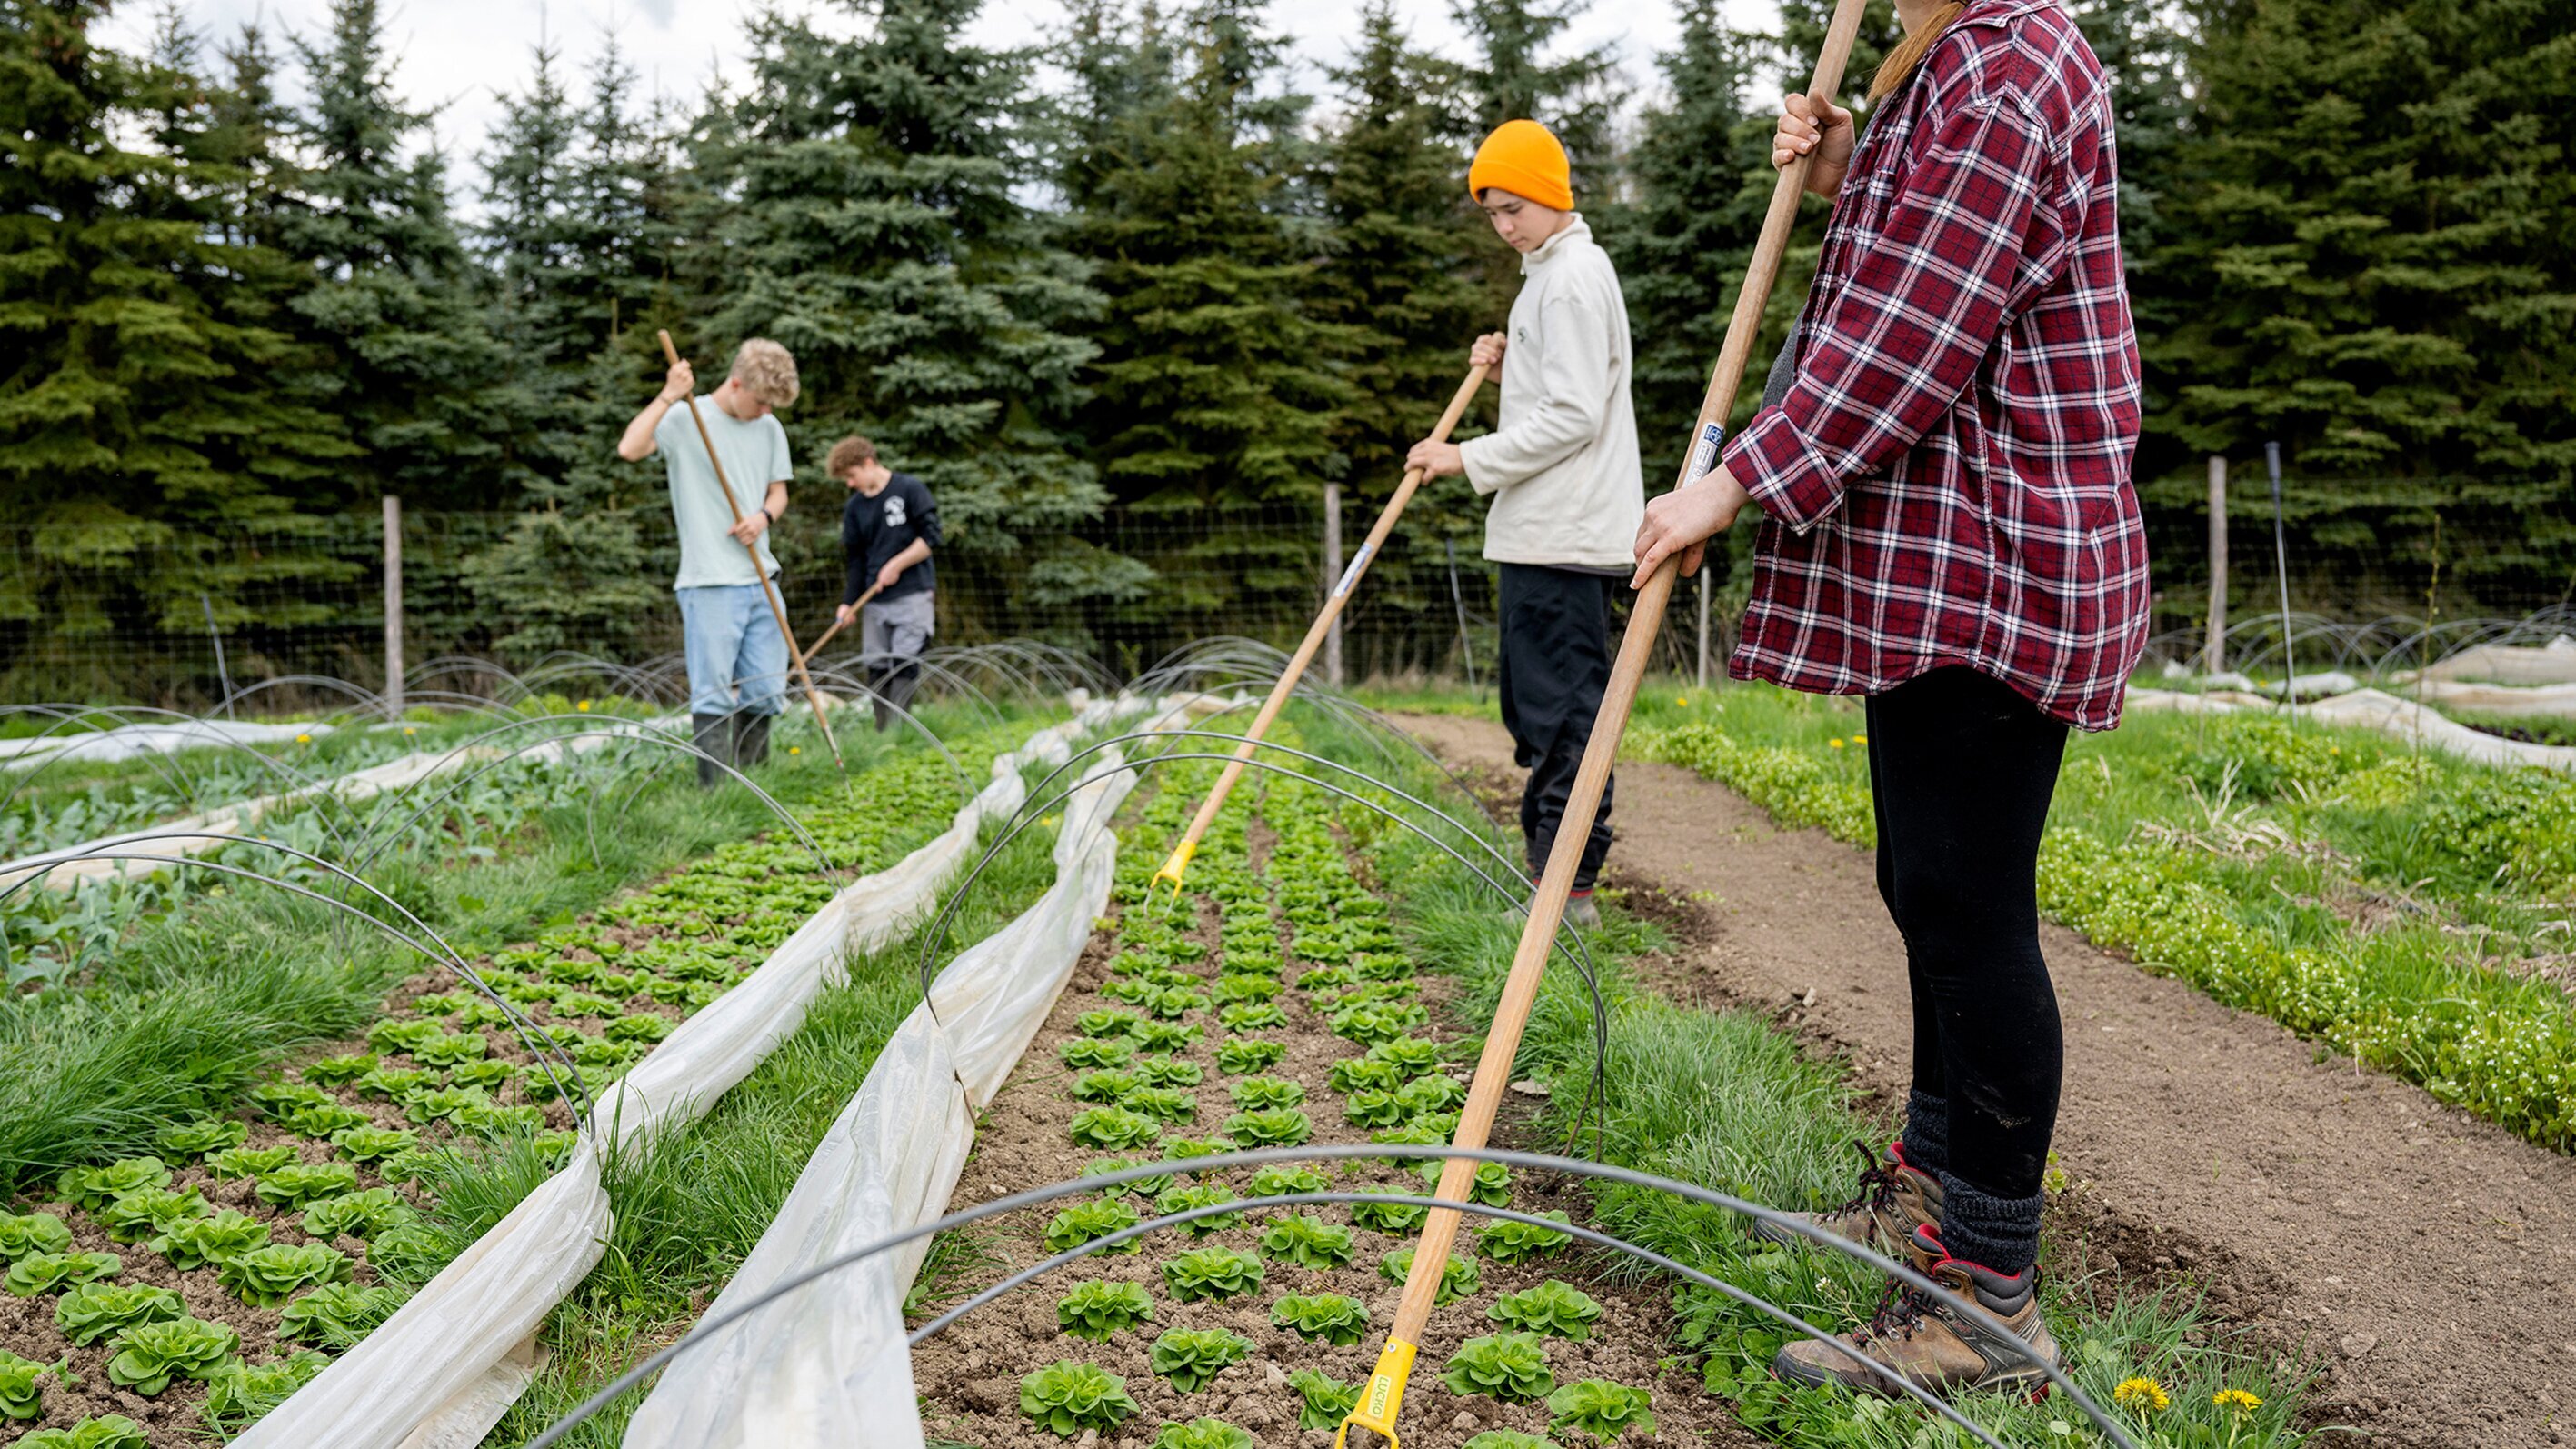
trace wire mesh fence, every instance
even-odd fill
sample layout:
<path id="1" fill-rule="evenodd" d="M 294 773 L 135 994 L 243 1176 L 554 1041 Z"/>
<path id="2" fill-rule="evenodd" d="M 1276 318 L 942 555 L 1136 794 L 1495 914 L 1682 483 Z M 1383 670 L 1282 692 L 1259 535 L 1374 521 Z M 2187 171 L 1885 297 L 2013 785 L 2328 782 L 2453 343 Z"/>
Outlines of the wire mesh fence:
<path id="1" fill-rule="evenodd" d="M 0 701 L 73 700 L 201 707 L 252 681 L 326 675 L 377 689 L 385 682 L 386 554 L 383 520 L 369 514 L 285 519 L 67 548 L 35 536 L 0 537 Z M 2365 675 L 2432 662 L 2465 647 L 2502 640 L 2541 643 L 2576 624 L 2576 507 L 2527 515 L 2508 527 L 2434 511 L 2355 533 L 2350 519 L 2289 508 L 2278 532 L 2261 476 L 2229 486 L 2223 556 L 2212 546 L 2207 507 L 2149 493 L 2155 594 L 2150 661 L 2208 667 L 2213 577 L 2225 583 L 2217 664 L 2271 669 L 2289 655 Z M 980 552 L 971 527 L 952 537 L 938 558 L 938 641 L 952 645 L 1025 637 L 1072 649 L 1129 678 L 1193 640 L 1228 634 L 1291 648 L 1307 629 L 1333 581 L 1321 508 L 1275 503 L 1195 513 L 1123 511 L 1085 530 L 1078 546 L 1118 566 L 1072 586 L 1018 555 Z M 678 652 L 678 610 L 667 585 L 677 561 L 668 515 L 651 502 L 623 519 L 634 546 L 610 561 L 529 578 L 495 565 L 535 514 L 412 512 L 401 520 L 402 656 L 413 663 L 466 654 L 525 664 L 551 647 L 635 660 Z M 1491 686 L 1496 660 L 1496 569 L 1481 557 L 1481 531 L 1468 512 L 1431 509 L 1397 530 L 1343 616 L 1339 653 L 1343 681 L 1448 679 Z M 1667 676 L 1722 675 L 1746 578 L 1740 538 L 1712 582 L 1676 589 L 1655 661 Z M 822 633 L 843 593 L 836 509 L 800 507 L 774 535 L 790 622 L 802 640 Z M 1343 518 L 1342 558 L 1358 545 L 1377 500 L 1357 496 Z"/>

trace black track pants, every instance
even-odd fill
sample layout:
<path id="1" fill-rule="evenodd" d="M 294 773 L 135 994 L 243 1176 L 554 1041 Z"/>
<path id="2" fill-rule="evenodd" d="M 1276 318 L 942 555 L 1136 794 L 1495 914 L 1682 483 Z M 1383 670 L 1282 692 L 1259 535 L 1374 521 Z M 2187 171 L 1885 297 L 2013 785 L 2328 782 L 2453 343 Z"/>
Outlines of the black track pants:
<path id="1" fill-rule="evenodd" d="M 2059 1009 L 2037 938 L 2036 857 L 2068 729 L 2001 683 L 1965 667 L 1948 667 L 1918 677 L 1867 702 L 1868 748 L 1879 840 L 1876 865 L 1879 889 L 1905 941 L 1913 997 L 1915 1110 L 1945 1102 L 1947 1122 L 1908 1132 L 1908 1143 L 1945 1141 L 1947 1163 L 1925 1164 L 1993 1199 L 2030 1200 L 2031 1235 L 2060 1093 L 2063 1059 Z"/>
<path id="2" fill-rule="evenodd" d="M 1611 657 L 1609 642 L 1610 600 L 1617 581 L 1607 576 L 1548 566 L 1500 564 L 1500 663 L 1498 684 L 1503 722 L 1514 740 L 1516 764 L 1529 771 L 1521 806 L 1521 821 L 1532 877 L 1543 871 L 1607 685 Z M 1573 888 L 1590 891 L 1610 847 L 1613 780 L 1606 785 Z"/>

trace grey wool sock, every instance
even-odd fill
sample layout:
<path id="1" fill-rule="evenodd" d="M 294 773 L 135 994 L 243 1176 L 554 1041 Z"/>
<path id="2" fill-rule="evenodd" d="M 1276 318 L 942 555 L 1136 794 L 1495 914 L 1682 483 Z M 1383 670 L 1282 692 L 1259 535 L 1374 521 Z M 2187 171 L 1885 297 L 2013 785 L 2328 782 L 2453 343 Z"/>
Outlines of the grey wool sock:
<path id="1" fill-rule="evenodd" d="M 1939 1174 L 1944 1193 L 1940 1240 L 1949 1255 L 2006 1276 L 2017 1276 L 2036 1262 L 2044 1193 L 2022 1198 L 1991 1197 L 1946 1172 Z"/>
<path id="2" fill-rule="evenodd" d="M 1946 1099 L 1929 1095 L 1919 1090 L 1911 1090 L 1908 1097 L 1905 1121 L 1900 1137 L 1901 1148 L 1907 1163 L 1919 1171 L 1938 1178 L 1948 1166 L 1947 1129 L 1948 1110 Z"/>

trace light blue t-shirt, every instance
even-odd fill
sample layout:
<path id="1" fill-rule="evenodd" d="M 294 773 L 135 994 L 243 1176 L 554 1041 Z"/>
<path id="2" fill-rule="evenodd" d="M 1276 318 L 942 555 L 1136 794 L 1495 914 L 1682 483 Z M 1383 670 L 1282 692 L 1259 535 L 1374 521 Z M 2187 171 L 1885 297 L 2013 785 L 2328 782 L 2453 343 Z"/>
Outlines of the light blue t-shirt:
<path id="1" fill-rule="evenodd" d="M 717 476 L 685 402 L 669 409 L 654 431 L 656 445 L 666 461 L 673 513 L 682 553 L 674 588 L 755 584 L 779 571 L 766 532 L 757 541 L 762 573 L 756 576 L 744 547 L 728 534 L 734 520 L 718 491 Z M 740 510 L 746 516 L 762 507 L 769 483 L 793 477 L 788 439 L 774 414 L 749 422 L 733 419 L 708 395 L 696 404 Z"/>

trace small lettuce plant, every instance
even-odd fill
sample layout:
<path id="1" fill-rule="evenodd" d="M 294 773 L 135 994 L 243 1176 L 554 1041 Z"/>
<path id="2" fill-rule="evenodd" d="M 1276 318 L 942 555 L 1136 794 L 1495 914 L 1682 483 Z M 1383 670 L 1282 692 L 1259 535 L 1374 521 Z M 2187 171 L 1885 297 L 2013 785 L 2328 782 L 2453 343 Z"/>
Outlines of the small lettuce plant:
<path id="1" fill-rule="evenodd" d="M 38 1430 L 17 1441 L 16 1449 L 148 1449 L 148 1434 L 140 1424 L 122 1415 L 108 1414 L 81 1421 L 67 1428 Z"/>
<path id="2" fill-rule="evenodd" d="M 1141 1283 L 1094 1281 L 1078 1284 L 1058 1301 L 1057 1314 L 1060 1330 L 1071 1336 L 1095 1342 L 1105 1342 L 1113 1334 L 1153 1318 L 1151 1297 Z"/>
<path id="3" fill-rule="evenodd" d="M 1655 1427 L 1648 1390 L 1611 1381 L 1594 1379 L 1569 1384 L 1555 1390 L 1545 1398 L 1552 1430 L 1560 1434 L 1580 1433 L 1600 1445 L 1607 1445 L 1633 1431 L 1652 1439 Z"/>
<path id="4" fill-rule="evenodd" d="M 39 1212 L 20 1215 L 0 1214 L 0 1262 L 13 1262 L 20 1258 L 41 1253 L 59 1253 L 70 1247 L 74 1236 L 61 1218 L 53 1214 Z"/>
<path id="5" fill-rule="evenodd" d="M 167 1188 L 173 1180 L 172 1170 L 158 1157 L 147 1156 L 116 1161 L 102 1166 L 70 1169 L 58 1182 L 58 1195 L 87 1209 L 97 1210 L 120 1194 L 147 1188 Z"/>
<path id="6" fill-rule="evenodd" d="M 1326 1181 L 1320 1173 L 1309 1167 L 1287 1165 L 1270 1165 L 1256 1170 L 1249 1181 L 1248 1195 L 1255 1198 L 1285 1196 L 1304 1193 L 1319 1193 L 1326 1190 Z"/>
<path id="7" fill-rule="evenodd" d="M 352 1346 L 400 1306 L 401 1294 L 390 1287 L 369 1287 L 346 1283 L 326 1283 L 285 1304 L 278 1331 L 281 1337 L 331 1348 Z"/>
<path id="8" fill-rule="evenodd" d="M 1392 1234 L 1408 1234 L 1418 1229 L 1426 1219 L 1429 1209 L 1421 1205 L 1394 1201 L 1381 1202 L 1359 1202 L 1351 1204 L 1351 1215 L 1355 1225 L 1376 1231 Z M 1361 1188 L 1364 1192 L 1391 1194 L 1399 1190 L 1382 1188 Z"/>
<path id="9" fill-rule="evenodd" d="M 189 1317 L 139 1323 L 122 1331 L 111 1344 L 115 1351 L 106 1366 L 108 1377 L 115 1385 L 145 1397 L 154 1397 L 166 1390 L 174 1378 L 208 1379 L 239 1350 L 239 1334 L 230 1327 Z"/>
<path id="10" fill-rule="evenodd" d="M 1263 1111 L 1302 1106 L 1307 1092 L 1302 1084 L 1290 1079 L 1270 1076 L 1255 1076 L 1229 1084 L 1229 1092 L 1237 1108 L 1244 1111 Z"/>
<path id="11" fill-rule="evenodd" d="M 1300 1368 L 1289 1375 L 1289 1386 L 1300 1398 L 1298 1426 L 1305 1430 L 1336 1428 L 1357 1406 L 1361 1389 L 1358 1384 L 1347 1384 L 1317 1370 Z"/>
<path id="12" fill-rule="evenodd" d="M 1473 1260 L 1450 1255 L 1445 1259 L 1435 1303 L 1442 1305 L 1473 1294 L 1481 1287 L 1481 1270 Z M 1412 1267 L 1415 1249 L 1407 1248 L 1390 1251 L 1381 1258 L 1380 1271 L 1382 1277 L 1400 1284 L 1406 1282 Z"/>
<path id="13" fill-rule="evenodd" d="M 1121 1198 L 1109 1197 L 1078 1203 L 1057 1213 L 1045 1230 L 1044 1243 L 1053 1251 L 1064 1252 L 1135 1226 L 1141 1219 L 1136 1210 Z M 1139 1250 L 1142 1239 L 1133 1238 L 1102 1251 L 1132 1255 Z"/>
<path id="14" fill-rule="evenodd" d="M 271 1231 L 268 1224 L 227 1207 L 209 1216 L 176 1221 L 148 1242 L 148 1247 L 180 1271 L 189 1271 L 269 1245 Z"/>
<path id="15" fill-rule="evenodd" d="M 1512 1264 L 1561 1249 L 1572 1241 L 1571 1235 L 1527 1222 L 1511 1220 L 1495 1220 L 1488 1223 L 1477 1232 L 1477 1249 L 1482 1256 L 1497 1263 Z M 1570 1220 L 1564 1212 L 1550 1212 L 1539 1215 L 1553 1221 L 1562 1223 Z"/>
<path id="16" fill-rule="evenodd" d="M 1492 1162 L 1474 1163 L 1475 1170 L 1465 1201 L 1496 1207 L 1510 1206 L 1510 1174 L 1504 1164 Z M 1444 1161 L 1436 1160 L 1418 1167 L 1417 1172 L 1429 1189 L 1435 1189 L 1443 1173 Z"/>
<path id="17" fill-rule="evenodd" d="M 1605 1311 L 1600 1303 L 1567 1283 L 1552 1279 L 1538 1286 L 1501 1296 L 1487 1310 L 1488 1319 L 1512 1329 L 1562 1337 L 1576 1341 L 1586 1341 Z"/>
<path id="18" fill-rule="evenodd" d="M 259 1176 L 256 1193 L 264 1201 L 283 1209 L 301 1210 L 317 1200 L 357 1190 L 358 1180 L 355 1167 L 346 1163 L 331 1162 L 313 1164 L 291 1163 Z"/>
<path id="19" fill-rule="evenodd" d="M 28 1359 L 0 1348 L 0 1420 L 23 1421 L 38 1417 L 42 1412 L 40 1382 L 45 1376 L 59 1372 L 60 1366 Z"/>
<path id="20" fill-rule="evenodd" d="M 1284 1295 L 1272 1305 L 1272 1322 L 1310 1340 L 1318 1340 L 1333 1346 L 1348 1346 L 1360 1343 L 1367 1330 L 1369 1315 L 1366 1305 L 1340 1294 Z"/>
<path id="21" fill-rule="evenodd" d="M 1161 1425 L 1148 1449 L 1256 1449 L 1256 1441 L 1249 1432 L 1223 1420 L 1211 1417 L 1201 1417 L 1188 1423 L 1168 1422 Z"/>
<path id="22" fill-rule="evenodd" d="M 317 1242 L 298 1245 L 271 1245 L 218 1262 L 218 1278 L 221 1285 L 254 1307 L 280 1308 L 301 1288 L 349 1280 L 353 1269 L 349 1258 L 335 1249 Z"/>
<path id="23" fill-rule="evenodd" d="M 1088 1429 L 1106 1434 L 1140 1409 L 1126 1389 L 1123 1378 L 1092 1365 L 1072 1360 L 1059 1360 L 1022 1378 L 1020 1388 L 1021 1412 L 1059 1437 L 1070 1438 Z"/>
<path id="24" fill-rule="evenodd" d="M 248 1134 L 248 1125 L 238 1120 L 213 1117 L 200 1117 L 167 1125 L 156 1134 L 154 1144 L 160 1151 L 174 1157 L 194 1157 L 242 1145 Z"/>
<path id="25" fill-rule="evenodd" d="M 1133 1064 L 1132 1073 L 1138 1086 L 1162 1088 L 1193 1087 L 1204 1081 L 1204 1069 L 1198 1064 L 1166 1055 L 1152 1055 L 1138 1058 Z"/>
<path id="26" fill-rule="evenodd" d="M 1264 1263 L 1254 1254 L 1224 1247 L 1204 1247 L 1183 1252 L 1164 1263 L 1160 1269 L 1174 1301 L 1186 1303 L 1202 1299 L 1222 1300 L 1259 1289 L 1267 1272 Z"/>
<path id="27" fill-rule="evenodd" d="M 218 1180 L 256 1177 L 279 1170 L 297 1161 L 297 1149 L 291 1144 L 262 1148 L 237 1147 L 209 1154 L 205 1160 L 210 1174 Z"/>
<path id="28" fill-rule="evenodd" d="M 187 1316 L 183 1302 L 173 1291 L 148 1285 L 100 1282 L 74 1287 L 59 1298 L 54 1315 L 56 1325 L 73 1345 L 90 1346 L 137 1324 L 159 1320 L 172 1320 Z"/>
<path id="29" fill-rule="evenodd" d="M 1537 1334 L 1506 1332 L 1467 1340 L 1449 1360 L 1442 1373 L 1443 1382 L 1460 1397 L 1484 1394 L 1505 1402 L 1531 1402 L 1546 1398 L 1556 1385 L 1546 1362 L 1544 1342 Z"/>
<path id="30" fill-rule="evenodd" d="M 237 1359 L 222 1365 L 206 1380 L 208 1391 L 204 1412 L 209 1425 L 227 1434 L 244 1429 L 279 1406 L 327 1366 L 328 1360 L 321 1354 L 307 1349 L 265 1364 L 252 1365 Z"/>
<path id="31" fill-rule="evenodd" d="M 1238 1112 L 1227 1119 L 1223 1130 L 1239 1144 L 1249 1147 L 1299 1145 L 1311 1139 L 1314 1131 L 1313 1124 L 1307 1113 L 1292 1106 L 1268 1110 Z"/>
<path id="32" fill-rule="evenodd" d="M 1153 1372 L 1169 1380 L 1179 1393 L 1196 1393 L 1224 1370 L 1247 1357 L 1255 1346 L 1249 1338 L 1225 1329 L 1173 1329 L 1165 1330 L 1150 1347 L 1148 1361 Z"/>
<path id="33" fill-rule="evenodd" d="M 1127 1066 L 1135 1051 L 1133 1044 L 1122 1039 L 1083 1038 L 1068 1039 L 1059 1046 L 1059 1058 L 1068 1069 L 1076 1071 L 1114 1070 Z"/>
<path id="34" fill-rule="evenodd" d="M 1258 1240 L 1262 1251 L 1270 1256 L 1305 1268 L 1319 1270 L 1335 1268 L 1349 1263 L 1356 1249 L 1351 1229 L 1310 1216 L 1292 1215 L 1274 1218 Z"/>
<path id="35" fill-rule="evenodd" d="M 167 1188 L 145 1188 L 119 1194 L 95 1212 L 113 1240 L 123 1243 L 143 1242 L 167 1230 L 172 1224 L 205 1215 L 208 1206 L 200 1193 L 192 1188 L 183 1192 Z"/>
<path id="36" fill-rule="evenodd" d="M 101 1252 L 36 1253 L 15 1260 L 0 1281 L 0 1289 L 16 1297 L 30 1297 L 113 1276 L 120 1272 L 124 1263 L 117 1255 Z"/>
<path id="37" fill-rule="evenodd" d="M 1229 1076 L 1266 1071 L 1283 1061 L 1287 1050 L 1285 1043 L 1253 1038 L 1232 1038 L 1219 1043 L 1216 1050 L 1218 1069 Z"/>
<path id="38" fill-rule="evenodd" d="M 1234 1193 L 1218 1184 L 1175 1186 L 1160 1194 L 1153 1202 L 1158 1215 L 1168 1215 L 1197 1208 L 1210 1207 L 1236 1200 Z M 1239 1226 L 1243 1217 L 1239 1212 L 1212 1214 L 1192 1219 L 1182 1225 L 1192 1236 L 1203 1236 Z"/>
<path id="39" fill-rule="evenodd" d="M 1161 1126 L 1154 1118 L 1123 1107 L 1105 1105 L 1087 1109 L 1075 1115 L 1069 1128 L 1073 1142 L 1080 1146 L 1112 1151 L 1146 1147 L 1160 1136 Z"/>

